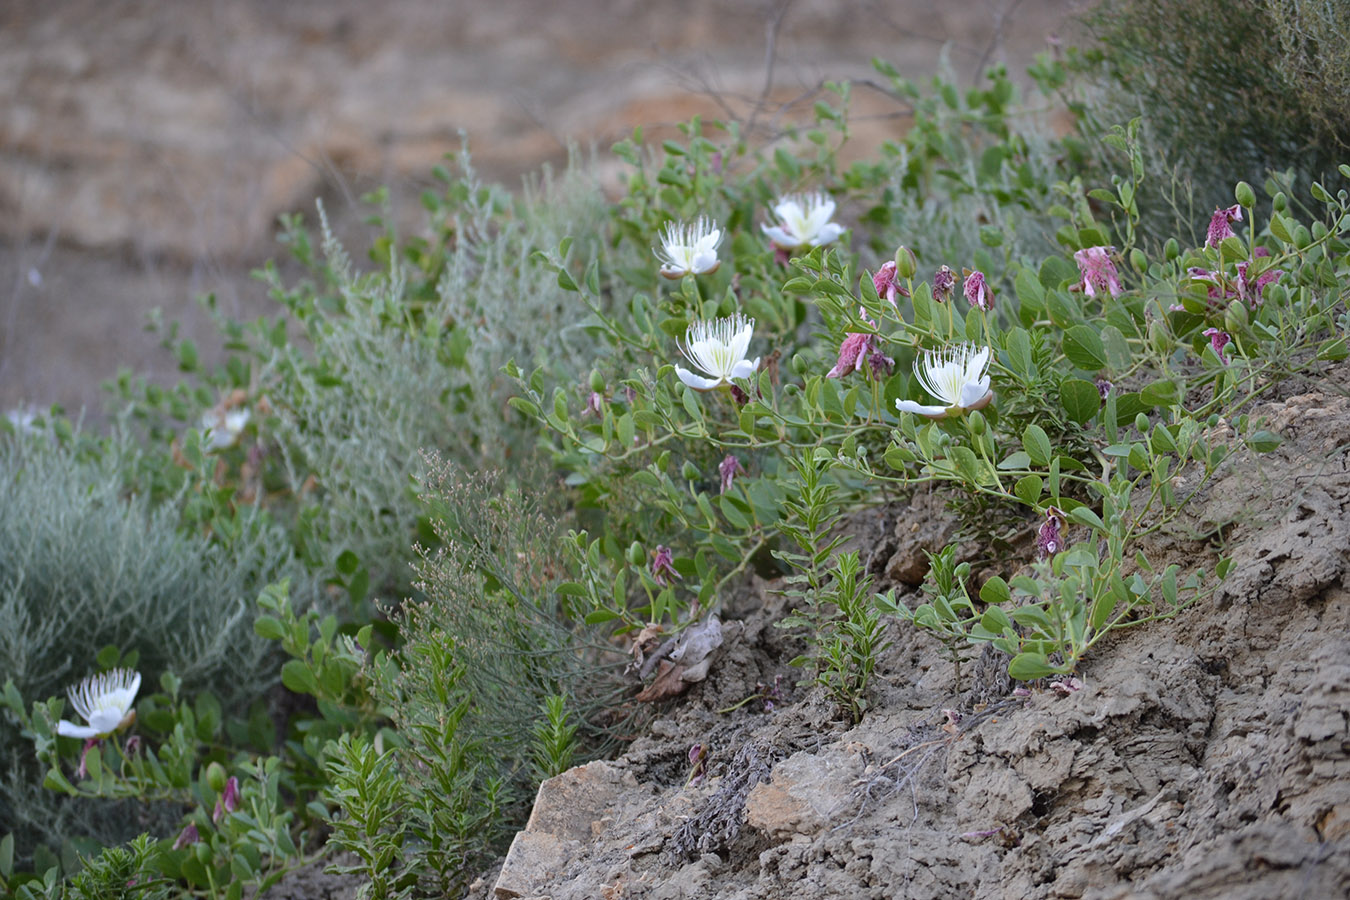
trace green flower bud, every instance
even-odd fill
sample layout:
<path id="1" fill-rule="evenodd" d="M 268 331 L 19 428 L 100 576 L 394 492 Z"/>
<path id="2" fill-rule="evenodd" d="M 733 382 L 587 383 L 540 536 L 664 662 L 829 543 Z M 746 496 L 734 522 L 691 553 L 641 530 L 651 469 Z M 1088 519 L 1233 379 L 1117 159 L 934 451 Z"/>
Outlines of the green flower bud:
<path id="1" fill-rule="evenodd" d="M 209 787 L 218 794 L 224 790 L 227 780 L 227 773 L 223 766 L 218 762 L 213 762 L 208 765 L 206 772 L 206 780 Z"/>
<path id="2" fill-rule="evenodd" d="M 986 430 L 986 422 L 985 418 L 981 412 L 977 410 L 968 414 L 967 419 L 967 424 L 971 434 L 976 436 L 983 435 Z"/>
<path id="3" fill-rule="evenodd" d="M 917 260 L 911 249 L 901 245 L 895 252 L 896 274 L 899 278 L 908 279 L 912 278 L 917 270 Z"/>
<path id="4" fill-rule="evenodd" d="M 689 481 L 694 481 L 699 479 L 700 475 L 699 469 L 690 461 L 685 461 L 682 467 L 682 477 Z"/>
<path id="5" fill-rule="evenodd" d="M 1238 204 L 1247 209 L 1251 209 L 1255 203 L 1255 198 L 1253 189 L 1247 182 L 1241 181 L 1236 185 L 1234 195 Z"/>
<path id="6" fill-rule="evenodd" d="M 1180 254 L 1180 245 L 1176 238 L 1169 238 L 1165 244 L 1164 251 L 1165 259 L 1169 262 L 1176 260 Z"/>
<path id="7" fill-rule="evenodd" d="M 1141 412 L 1136 415 L 1134 424 L 1137 431 L 1144 434 L 1147 434 L 1149 430 L 1149 421 L 1147 415 Z"/>
<path id="8" fill-rule="evenodd" d="M 799 376 L 805 376 L 809 370 L 809 364 L 802 354 L 798 353 L 793 355 L 791 362 L 793 373 Z"/>
<path id="9" fill-rule="evenodd" d="M 592 370 L 590 374 L 590 386 L 591 390 L 597 393 L 603 393 L 605 389 L 605 381 L 597 370 Z"/>
<path id="10" fill-rule="evenodd" d="M 1228 306 L 1225 312 L 1225 327 L 1227 331 L 1237 334 L 1242 332 L 1246 329 L 1249 319 L 1249 314 L 1245 303 L 1240 300 L 1233 300 Z"/>
<path id="11" fill-rule="evenodd" d="M 1132 248 L 1130 258 L 1132 267 L 1138 272 L 1142 273 L 1147 271 L 1148 262 L 1147 255 L 1141 250 L 1137 248 Z"/>
<path id="12" fill-rule="evenodd" d="M 637 541 L 633 541 L 627 551 L 627 560 L 631 566 L 640 566 L 644 564 L 646 560 L 646 553 L 641 543 Z"/>
<path id="13" fill-rule="evenodd" d="M 201 865 L 206 866 L 210 864 L 212 855 L 211 848 L 207 843 L 200 841 L 192 845 L 194 854 Z"/>
<path id="14" fill-rule="evenodd" d="M 1275 211 L 1284 212 L 1288 205 L 1288 200 L 1286 194 L 1282 191 L 1275 193 L 1273 200 L 1273 207 Z"/>

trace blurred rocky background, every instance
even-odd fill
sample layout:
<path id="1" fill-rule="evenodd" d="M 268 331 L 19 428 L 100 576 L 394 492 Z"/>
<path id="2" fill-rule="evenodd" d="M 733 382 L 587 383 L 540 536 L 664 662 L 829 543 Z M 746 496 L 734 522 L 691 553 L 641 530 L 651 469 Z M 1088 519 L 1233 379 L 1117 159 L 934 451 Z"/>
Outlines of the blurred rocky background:
<path id="1" fill-rule="evenodd" d="M 926 78 L 944 58 L 965 85 L 996 61 L 1018 74 L 1074 13 L 1074 0 L 722 0 L 458 0 L 118 0 L 3 0 L 0 4 L 0 410 L 57 404 L 98 417 L 100 383 L 125 365 L 165 382 L 174 379 L 173 361 L 144 325 L 152 308 L 203 339 L 213 331 L 192 297 L 213 291 L 224 313 L 247 318 L 267 311 L 269 300 L 248 272 L 283 250 L 273 242 L 277 215 L 299 210 L 311 219 L 319 196 L 344 235 L 362 229 L 361 193 L 387 184 L 395 210 L 412 214 L 432 168 L 468 136 L 475 166 L 484 177 L 514 185 L 542 165 L 565 166 L 572 145 L 613 176 L 609 146 L 641 123 L 652 138 L 695 115 L 755 122 L 764 131 L 807 118 L 825 80 L 854 79 L 854 140 L 845 158 L 865 157 L 907 125 L 893 102 L 869 87 L 872 56 L 888 59 L 909 77 Z"/>

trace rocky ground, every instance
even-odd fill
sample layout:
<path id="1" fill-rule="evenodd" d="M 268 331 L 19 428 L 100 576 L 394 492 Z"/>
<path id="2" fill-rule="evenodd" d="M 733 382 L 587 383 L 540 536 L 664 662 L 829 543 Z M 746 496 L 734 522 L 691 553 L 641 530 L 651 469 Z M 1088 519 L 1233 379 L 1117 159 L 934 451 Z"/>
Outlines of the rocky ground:
<path id="1" fill-rule="evenodd" d="M 767 709 L 762 700 L 724 710 L 769 685 L 794 681 L 785 662 L 801 649 L 772 624 L 784 612 L 774 584 L 755 583 L 728 616 L 726 643 L 707 680 L 676 701 L 621 758 L 575 769 L 542 785 L 529 826 L 519 834 L 500 869 L 483 876 L 475 898 L 662 898 L 1017 898 L 1249 900 L 1350 897 L 1350 402 L 1344 392 L 1350 370 L 1343 364 L 1322 383 L 1294 385 L 1295 394 L 1258 410 L 1285 441 L 1272 456 L 1235 455 L 1198 497 L 1187 520 L 1150 543 L 1156 561 L 1213 567 L 1219 546 L 1236 564 L 1218 593 L 1169 622 L 1146 624 L 1094 649 L 1073 685 L 1018 691 L 992 660 L 966 675 L 961 691 L 933 639 L 898 627 L 876 678 L 872 707 L 857 727 L 847 728 L 816 692 L 795 693 Z M 944 539 L 931 529 L 912 529 L 913 513 L 932 523 L 934 510 L 897 506 L 857 524 L 861 543 L 879 550 L 872 565 L 885 587 L 914 592 L 903 580 L 920 548 Z M 689 784 L 691 747 L 708 748 L 707 775 Z"/>
<path id="2" fill-rule="evenodd" d="M 866 86 L 872 56 L 886 57 L 914 78 L 932 74 L 944 46 L 955 74 L 968 81 L 988 63 L 1006 60 L 1018 72 L 1065 22 L 1074 0 L 975 0 L 937 5 L 912 0 L 692 0 L 676 4 L 615 0 L 507 0 L 491 3 L 426 0 L 196 0 L 165 5 L 151 0 L 10 0 L 0 5 L 0 181 L 0 410 L 26 403 L 99 411 L 99 383 L 124 365 L 163 381 L 174 378 L 173 361 L 143 329 L 145 313 L 157 307 L 211 351 L 209 320 L 191 298 L 212 291 L 226 314 L 250 318 L 270 308 L 264 290 L 248 273 L 279 250 L 272 238 L 277 214 L 297 210 L 312 215 L 316 196 L 357 247 L 363 242 L 361 193 L 388 184 L 394 209 L 414 213 L 431 168 L 468 136 L 480 173 L 511 185 L 543 164 L 565 165 L 568 145 L 595 150 L 595 165 L 606 170 L 610 143 L 642 124 L 655 139 L 694 114 L 753 122 L 761 133 L 808 115 L 825 79 L 857 78 L 853 154 L 867 154 L 905 125 L 894 104 Z"/>

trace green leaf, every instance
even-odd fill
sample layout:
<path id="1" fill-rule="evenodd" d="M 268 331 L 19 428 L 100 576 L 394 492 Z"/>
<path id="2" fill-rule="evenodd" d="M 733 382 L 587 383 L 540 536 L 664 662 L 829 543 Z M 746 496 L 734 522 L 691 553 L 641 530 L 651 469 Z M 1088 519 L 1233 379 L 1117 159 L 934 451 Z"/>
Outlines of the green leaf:
<path id="1" fill-rule="evenodd" d="M 1043 488 L 1043 481 L 1038 475 L 1027 475 L 1017 481 L 1014 487 L 1014 493 L 1021 501 L 1029 506 L 1036 507 Z"/>
<path id="2" fill-rule="evenodd" d="M 1009 368 L 1016 374 L 1027 380 L 1033 377 L 1035 373 L 1029 334 L 1024 328 L 1016 327 L 1008 332 L 1005 339 L 1005 346 L 1009 359 Z"/>
<path id="3" fill-rule="evenodd" d="M 0 878 L 9 879 L 13 873 L 14 838 L 12 833 L 7 833 L 0 841 Z"/>
<path id="4" fill-rule="evenodd" d="M 281 674 L 283 684 L 290 690 L 296 693 L 305 693 L 318 696 L 320 691 L 318 682 L 308 665 L 301 660 L 293 659 L 283 665 Z"/>
<path id="5" fill-rule="evenodd" d="M 578 286 L 573 278 L 565 268 L 559 268 L 557 276 L 557 283 L 559 287 L 566 291 L 573 292 L 579 292 Z"/>
<path id="6" fill-rule="evenodd" d="M 277 617 L 266 615 L 258 617 L 254 623 L 254 630 L 259 636 L 269 640 L 281 640 L 285 637 L 286 631 L 285 627 Z"/>
<path id="7" fill-rule="evenodd" d="M 1259 453 L 1267 453 L 1271 452 L 1279 447 L 1281 443 L 1281 438 L 1276 434 L 1267 430 L 1258 430 L 1247 441 L 1249 447 Z"/>
<path id="8" fill-rule="evenodd" d="M 1063 348 L 1065 355 L 1075 366 L 1088 371 L 1096 371 L 1107 367 L 1106 351 L 1101 337 L 1091 326 L 1080 324 L 1069 328 L 1065 334 Z"/>
<path id="9" fill-rule="evenodd" d="M 916 458 L 915 454 L 908 449 L 892 443 L 887 449 L 883 458 L 886 464 L 891 468 L 898 471 L 903 471 L 907 463 L 915 462 Z"/>
<path id="10" fill-rule="evenodd" d="M 1071 420 L 1081 425 L 1091 420 L 1101 408 L 1101 394 L 1093 383 L 1081 379 L 1070 377 L 1060 382 L 1060 397 L 1061 405 Z"/>
<path id="11" fill-rule="evenodd" d="M 981 480 L 980 464 L 976 454 L 970 448 L 962 446 L 952 447 L 950 453 L 963 479 L 974 485 L 980 484 Z"/>
<path id="12" fill-rule="evenodd" d="M 1001 576 L 993 576 L 980 588 L 980 599 L 985 603 L 991 606 L 998 606 L 1011 600 L 1011 591 L 1006 581 Z"/>
<path id="13" fill-rule="evenodd" d="M 1140 393 L 1140 399 L 1147 407 L 1164 406 L 1171 406 L 1179 400 L 1179 389 L 1175 381 L 1168 379 L 1161 379 L 1150 383 Z"/>
<path id="14" fill-rule="evenodd" d="M 1347 346 L 1346 338 L 1339 337 L 1325 341 L 1319 345 L 1317 352 L 1317 359 L 1327 361 L 1340 361 L 1346 359 L 1350 354 L 1350 350 Z"/>
<path id="15" fill-rule="evenodd" d="M 1129 369 L 1132 362 L 1132 356 L 1128 342 L 1121 330 L 1113 325 L 1107 325 L 1102 329 L 1101 336 L 1108 365 L 1113 372 L 1123 372 Z"/>
<path id="16" fill-rule="evenodd" d="M 1033 680 L 1057 674 L 1059 670 L 1049 665 L 1044 654 L 1029 652 L 1018 653 L 1010 662 L 1008 669 L 1009 675 L 1016 680 L 1025 681 Z"/>
<path id="17" fill-rule="evenodd" d="M 619 618 L 618 614 L 608 609 L 596 609 L 584 617 L 584 623 L 592 625 L 605 623 Z"/>
<path id="18" fill-rule="evenodd" d="M 1045 466 L 1050 463 L 1052 451 L 1051 445 L 1047 434 L 1041 427 L 1033 423 L 1028 425 L 1024 431 L 1022 437 L 1023 447 L 1034 464 L 1040 466 Z"/>
<path id="19" fill-rule="evenodd" d="M 513 408 L 527 416 L 534 417 L 538 415 L 540 411 L 538 405 L 523 397 L 516 396 L 508 399 L 508 404 Z"/>
<path id="20" fill-rule="evenodd" d="M 1106 529 L 1103 522 L 1097 514 L 1086 506 L 1079 506 L 1066 513 L 1068 519 L 1072 522 L 1092 528 L 1097 531 L 1104 533 Z"/>
<path id="21" fill-rule="evenodd" d="M 1112 593 L 1108 593 L 1096 598 L 1092 605 L 1089 624 L 1094 632 L 1101 630 L 1114 610 L 1118 602 L 1118 598 Z"/>

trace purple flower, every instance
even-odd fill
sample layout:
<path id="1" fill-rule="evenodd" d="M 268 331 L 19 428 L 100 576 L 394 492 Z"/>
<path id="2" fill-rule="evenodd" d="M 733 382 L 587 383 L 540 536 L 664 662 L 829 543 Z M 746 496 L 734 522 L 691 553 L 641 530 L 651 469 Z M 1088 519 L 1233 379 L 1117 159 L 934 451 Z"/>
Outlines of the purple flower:
<path id="1" fill-rule="evenodd" d="M 951 269 L 946 265 L 942 265 L 935 273 L 932 279 L 932 288 L 933 298 L 940 302 L 947 302 L 955 288 L 956 277 Z"/>
<path id="2" fill-rule="evenodd" d="M 1094 246 L 1077 251 L 1074 256 L 1080 270 L 1082 291 L 1089 297 L 1095 297 L 1100 292 L 1109 292 L 1111 296 L 1118 296 L 1122 289 L 1117 270 L 1109 255 L 1115 248 L 1107 246 Z"/>
<path id="3" fill-rule="evenodd" d="M 1231 335 L 1216 328 L 1211 327 L 1202 332 L 1203 335 L 1209 337 L 1211 346 L 1215 353 L 1222 362 L 1226 363 L 1225 350 L 1227 345 L 1231 340 Z"/>
<path id="4" fill-rule="evenodd" d="M 172 849 L 179 850 L 196 843 L 201 840 L 200 835 L 195 823 L 189 823 L 181 832 L 172 846 Z"/>
<path id="5" fill-rule="evenodd" d="M 1217 208 L 1210 221 L 1207 232 L 1206 247 L 1216 247 L 1226 238 L 1236 236 L 1231 226 L 1231 222 L 1239 222 L 1244 221 L 1240 205 L 1236 204 L 1227 208 Z"/>
<path id="6" fill-rule="evenodd" d="M 992 288 L 988 287 L 984 274 L 977 270 L 965 270 L 963 291 L 966 299 L 974 306 L 987 312 L 992 309 L 994 302 L 994 294 Z"/>
<path id="7" fill-rule="evenodd" d="M 1113 388 L 1113 384 L 1104 378 L 1096 378 L 1095 384 L 1099 392 L 1103 404 L 1104 404 L 1110 392 Z"/>
<path id="8" fill-rule="evenodd" d="M 142 741 L 140 735 L 132 735 L 127 740 L 124 746 L 123 753 L 125 757 L 130 758 L 140 753 Z"/>
<path id="9" fill-rule="evenodd" d="M 879 297 L 888 300 L 894 307 L 897 303 L 897 298 L 902 296 L 908 297 L 909 293 L 900 283 L 897 273 L 897 264 L 893 261 L 887 261 L 873 276 L 874 286 Z"/>
<path id="10" fill-rule="evenodd" d="M 651 576 L 656 583 L 663 587 L 670 583 L 666 580 L 666 576 L 671 576 L 678 580 L 683 578 L 673 567 L 673 553 L 670 547 L 659 545 L 655 548 L 650 568 Z"/>
<path id="11" fill-rule="evenodd" d="M 1046 518 L 1038 530 L 1037 539 L 1038 559 L 1047 559 L 1064 549 L 1064 540 L 1062 532 L 1067 523 L 1063 512 L 1055 506 L 1049 506 L 1046 510 Z"/>
<path id="12" fill-rule="evenodd" d="M 588 396 L 585 406 L 582 412 L 582 416 L 593 413 L 598 417 L 603 418 L 603 410 L 604 398 L 599 392 L 591 391 Z"/>
<path id="13" fill-rule="evenodd" d="M 237 777 L 231 776 L 227 781 L 221 795 L 217 800 L 212 816 L 213 823 L 217 823 L 225 814 L 234 812 L 239 807 L 239 790 Z"/>
<path id="14" fill-rule="evenodd" d="M 745 474 L 745 469 L 734 455 L 728 454 L 718 466 L 721 484 L 721 493 L 725 493 L 732 485 L 734 478 L 737 474 Z"/>

